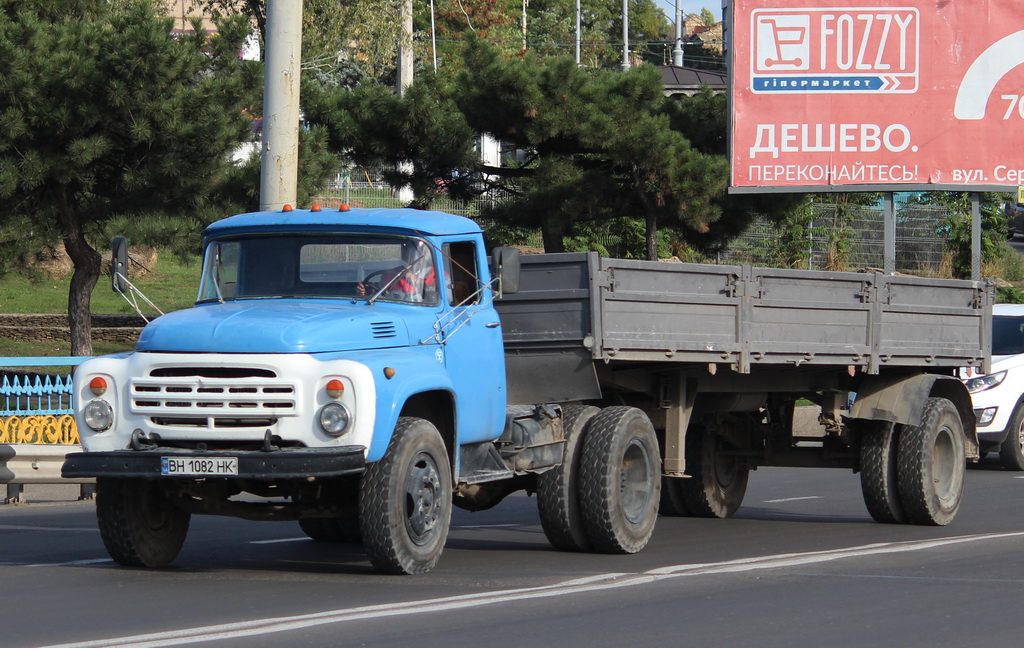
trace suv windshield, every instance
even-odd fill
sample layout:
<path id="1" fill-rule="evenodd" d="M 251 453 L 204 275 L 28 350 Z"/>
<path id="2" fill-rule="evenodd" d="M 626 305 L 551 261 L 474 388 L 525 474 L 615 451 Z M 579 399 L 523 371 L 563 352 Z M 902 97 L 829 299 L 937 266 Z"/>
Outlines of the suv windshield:
<path id="1" fill-rule="evenodd" d="M 307 235 L 264 234 L 251 236 L 215 239 L 206 246 L 198 302 L 288 297 L 373 299 L 435 305 L 438 300 L 433 252 L 426 241 L 416 238 L 326 234 Z"/>
<path id="2" fill-rule="evenodd" d="M 993 317 L 992 355 L 1011 355 L 1024 353 L 1024 316 L 1001 316 L 997 315 Z"/>

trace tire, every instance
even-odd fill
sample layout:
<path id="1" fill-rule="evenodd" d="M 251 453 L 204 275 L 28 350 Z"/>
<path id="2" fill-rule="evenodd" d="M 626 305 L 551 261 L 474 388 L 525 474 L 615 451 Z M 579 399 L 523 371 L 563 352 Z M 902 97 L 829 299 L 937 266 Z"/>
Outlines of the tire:
<path id="1" fill-rule="evenodd" d="M 565 441 L 562 464 L 539 475 L 537 479 L 537 491 L 538 509 L 544 533 L 551 545 L 560 551 L 586 552 L 591 550 L 591 543 L 587 537 L 579 505 L 578 488 L 580 464 L 585 431 L 592 418 L 601 411 L 598 407 L 582 405 L 564 406 L 562 416 Z"/>
<path id="2" fill-rule="evenodd" d="M 157 483 L 151 480 L 131 479 L 97 478 L 96 489 L 96 504 L 97 518 L 102 540 L 111 558 L 120 565 L 132 567 L 160 567 L 168 565 L 177 557 L 187 535 L 191 514 L 173 506 Z"/>
<path id="3" fill-rule="evenodd" d="M 863 421 L 860 454 L 860 473 L 863 498 L 868 511 L 875 521 L 886 523 L 905 523 L 907 519 L 900 498 L 898 483 L 898 468 L 897 459 L 899 439 L 899 426 L 890 422 L 878 421 Z"/>
<path id="4" fill-rule="evenodd" d="M 636 553 L 645 547 L 653 532 L 657 517 L 661 485 L 661 465 L 658 440 L 649 419 L 641 410 L 631 407 L 617 406 L 604 409 L 591 419 L 584 437 L 580 469 L 580 506 L 586 534 L 594 550 L 603 553 Z"/>
<path id="5" fill-rule="evenodd" d="M 1016 471 L 1024 471 L 1024 403 L 1019 403 L 1009 422 L 1006 436 L 999 448 L 1000 461 L 1007 470 Z"/>
<path id="6" fill-rule="evenodd" d="M 898 484 L 901 501 L 909 523 L 924 525 L 943 526 L 952 521 L 959 507 L 963 491 L 966 466 L 963 426 L 956 407 L 947 399 L 933 397 L 926 400 L 920 426 L 904 426 L 900 434 L 898 450 Z"/>
<path id="7" fill-rule="evenodd" d="M 361 544 L 362 540 L 358 517 L 345 516 L 330 518 L 310 518 L 300 519 L 298 523 L 303 532 L 314 541 L 326 542 Z"/>
<path id="8" fill-rule="evenodd" d="M 748 483 L 749 469 L 740 466 L 734 458 L 727 457 L 720 452 L 724 443 L 719 436 L 707 429 L 695 428 L 686 438 L 686 452 L 687 472 L 692 478 L 681 480 L 679 486 L 687 508 L 693 516 L 708 518 L 726 518 L 732 516 L 741 505 Z"/>
<path id="9" fill-rule="evenodd" d="M 424 419 L 403 417 L 399 419 L 384 457 L 368 465 L 361 479 L 359 499 L 359 522 L 364 545 L 371 562 L 379 572 L 392 574 L 418 574 L 430 571 L 440 559 L 448 534 L 452 509 L 452 485 L 451 470 L 445 445 L 434 425 Z"/>

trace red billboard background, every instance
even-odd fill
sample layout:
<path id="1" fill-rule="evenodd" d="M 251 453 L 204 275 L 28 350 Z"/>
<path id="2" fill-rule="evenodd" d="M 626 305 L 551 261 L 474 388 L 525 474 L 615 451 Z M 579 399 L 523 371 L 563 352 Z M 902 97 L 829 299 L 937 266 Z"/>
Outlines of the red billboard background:
<path id="1" fill-rule="evenodd" d="M 741 191 L 818 189 L 825 187 L 888 189 L 1007 189 L 1024 184 L 1024 11 L 1019 0 L 885 2 L 877 0 L 733 0 L 731 30 L 731 186 Z"/>

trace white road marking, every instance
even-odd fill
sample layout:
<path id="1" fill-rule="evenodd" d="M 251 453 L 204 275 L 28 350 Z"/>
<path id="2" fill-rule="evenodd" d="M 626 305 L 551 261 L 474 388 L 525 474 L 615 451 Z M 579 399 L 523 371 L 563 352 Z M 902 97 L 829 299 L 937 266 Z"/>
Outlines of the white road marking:
<path id="1" fill-rule="evenodd" d="M 267 544 L 284 543 L 300 541 L 309 540 L 310 538 L 306 536 L 287 538 L 267 540 L 254 541 L 250 541 L 249 544 Z"/>
<path id="2" fill-rule="evenodd" d="M 110 558 L 102 558 L 98 559 L 89 559 L 74 561 L 70 561 L 58 563 L 44 563 L 23 565 L 26 567 L 54 567 L 79 566 L 103 563 L 110 563 L 114 561 Z"/>
<path id="3" fill-rule="evenodd" d="M 795 497 L 778 499 L 768 500 L 764 501 L 764 503 L 779 503 L 796 501 L 807 500 L 821 499 L 821 496 L 803 496 L 801 497 Z"/>
<path id="4" fill-rule="evenodd" d="M 667 579 L 698 575 L 745 572 L 821 563 L 850 558 L 910 552 L 960 544 L 1020 537 L 1024 536 L 1023 532 L 1018 532 L 954 537 L 923 541 L 880 543 L 834 550 L 755 557 L 723 562 L 669 566 L 637 574 L 609 573 L 567 581 L 552 585 L 455 596 L 401 603 L 391 603 L 283 617 L 254 619 L 245 621 L 106 639 L 59 644 L 39 648 L 151 648 L 225 640 L 308 628 L 327 624 L 456 610 L 463 611 L 470 607 L 478 607 L 513 601 L 563 596 L 641 585 Z"/>
<path id="5" fill-rule="evenodd" d="M 0 531 L 9 530 L 40 531 L 52 531 L 65 532 L 69 531 L 98 533 L 98 527 L 59 527 L 39 526 L 19 525 L 1 524 Z"/>

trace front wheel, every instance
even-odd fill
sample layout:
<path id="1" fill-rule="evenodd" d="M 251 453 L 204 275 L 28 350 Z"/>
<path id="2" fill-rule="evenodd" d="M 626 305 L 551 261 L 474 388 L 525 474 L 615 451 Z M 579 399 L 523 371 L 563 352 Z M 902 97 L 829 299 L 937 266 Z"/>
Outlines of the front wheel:
<path id="1" fill-rule="evenodd" d="M 645 547 L 652 534 L 657 517 L 661 484 L 661 464 L 657 437 L 649 419 L 641 410 L 631 407 L 617 406 L 604 409 L 591 420 L 587 428 L 580 467 L 580 507 L 587 536 L 596 551 L 606 553 L 636 553 Z"/>
<path id="2" fill-rule="evenodd" d="M 1010 420 L 1005 438 L 999 448 L 999 457 L 1005 469 L 1015 471 L 1024 471 L 1024 403 L 1019 403 Z"/>
<path id="3" fill-rule="evenodd" d="M 898 456 L 898 483 L 901 501 L 909 522 L 924 525 L 946 525 L 956 516 L 962 496 L 966 467 L 963 426 L 958 411 L 948 399 L 932 397 L 926 401 L 920 426 L 904 426 L 900 434 Z"/>
<path id="4" fill-rule="evenodd" d="M 424 419 L 404 417 L 399 419 L 384 457 L 367 466 L 360 484 L 359 507 L 360 528 L 365 548 L 373 565 L 381 572 L 395 574 L 415 574 L 428 572 L 439 560 L 448 535 L 452 506 L 452 478 L 445 445 L 436 427 Z"/>
<path id="5" fill-rule="evenodd" d="M 161 567 L 169 564 L 177 557 L 187 535 L 191 514 L 174 506 L 154 480 L 97 478 L 96 491 L 96 504 L 97 518 L 102 540 L 111 558 L 119 564 L 132 567 Z"/>

